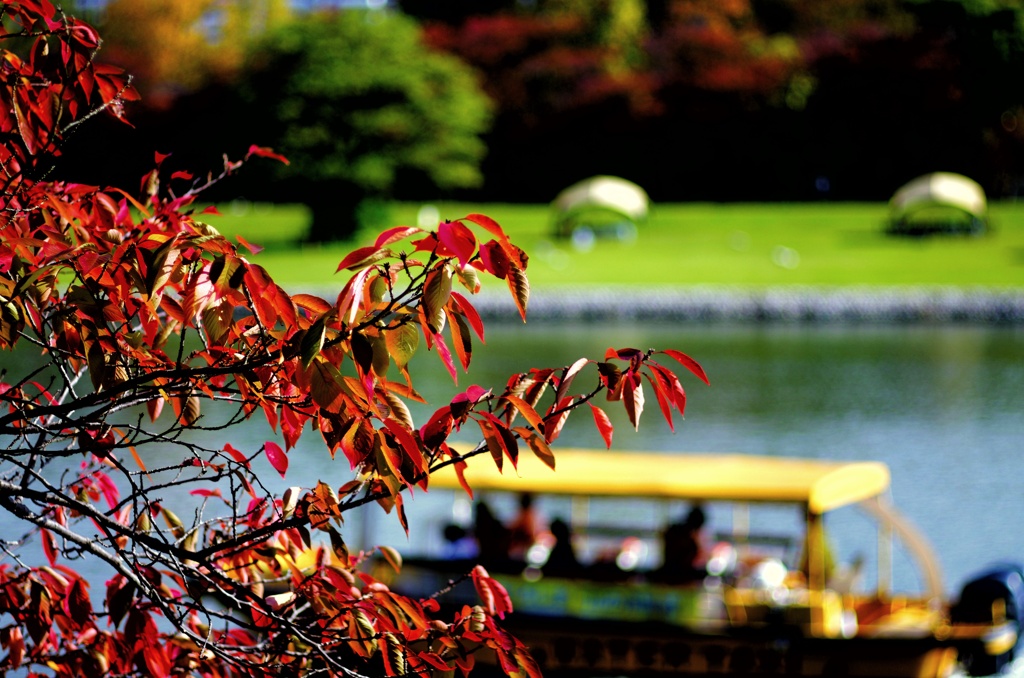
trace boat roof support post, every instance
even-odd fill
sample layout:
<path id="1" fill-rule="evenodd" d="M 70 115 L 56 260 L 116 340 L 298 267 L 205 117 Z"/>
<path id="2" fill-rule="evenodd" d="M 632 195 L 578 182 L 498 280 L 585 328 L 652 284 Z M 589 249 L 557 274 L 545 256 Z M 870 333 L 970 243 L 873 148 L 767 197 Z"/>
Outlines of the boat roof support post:
<path id="1" fill-rule="evenodd" d="M 806 547 L 807 557 L 807 576 L 808 586 L 811 591 L 822 591 L 825 587 L 826 579 L 824 527 L 823 515 L 807 510 L 807 528 L 806 535 L 807 543 Z"/>
<path id="2" fill-rule="evenodd" d="M 878 542 L 877 593 L 879 598 L 885 597 L 892 588 L 893 568 L 893 532 L 891 523 L 881 519 L 878 523 Z M 880 508 L 877 497 L 873 503 Z M 876 515 L 881 512 L 876 508 Z"/>
<path id="3" fill-rule="evenodd" d="M 888 545 L 888 566 L 884 571 L 880 565 L 879 570 L 880 590 L 883 574 L 888 574 L 887 587 L 891 586 L 892 570 L 892 544 L 894 536 L 898 535 L 909 554 L 916 562 L 925 595 L 934 600 L 941 600 L 944 596 L 942 572 L 939 567 L 937 558 L 931 546 L 922 534 L 881 495 L 861 503 L 865 508 L 876 516 L 882 529 L 886 530 Z"/>
<path id="4" fill-rule="evenodd" d="M 750 530 L 750 509 L 749 505 L 743 502 L 736 502 L 733 506 L 731 532 L 733 536 L 733 541 L 738 553 L 741 557 L 745 557 L 749 551 L 750 547 L 750 542 L 749 538 Z"/>
<path id="5" fill-rule="evenodd" d="M 580 533 L 580 527 L 588 525 L 590 521 L 590 497 L 585 495 L 574 495 L 571 497 L 570 512 L 570 523 L 573 533 L 579 535 L 578 539 L 582 542 L 580 545 L 584 551 L 589 548 L 589 532 Z"/>

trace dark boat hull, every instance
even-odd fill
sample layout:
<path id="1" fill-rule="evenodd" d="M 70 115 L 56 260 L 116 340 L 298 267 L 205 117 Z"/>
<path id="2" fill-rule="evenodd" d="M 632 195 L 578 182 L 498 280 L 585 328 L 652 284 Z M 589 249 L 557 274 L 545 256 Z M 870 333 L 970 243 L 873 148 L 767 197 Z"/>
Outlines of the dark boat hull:
<path id="1" fill-rule="evenodd" d="M 659 625 L 627 624 L 538 617 L 516 614 L 503 625 L 527 645 L 546 676 L 578 675 L 583 676 L 637 676 L 670 674 L 680 676 L 756 675 L 899 678 L 948 676 L 956 666 L 957 649 L 932 637 L 910 638 L 857 638 L 827 639 L 803 637 L 791 629 L 728 630 L 718 634 L 691 631 Z"/>

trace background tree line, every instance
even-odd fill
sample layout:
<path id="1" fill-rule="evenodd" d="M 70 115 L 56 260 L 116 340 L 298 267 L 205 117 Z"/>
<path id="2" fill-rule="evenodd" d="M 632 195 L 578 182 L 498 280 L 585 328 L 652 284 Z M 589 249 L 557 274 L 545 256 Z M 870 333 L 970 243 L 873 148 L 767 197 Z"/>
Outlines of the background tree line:
<path id="1" fill-rule="evenodd" d="M 115 0 L 91 11 L 106 32 L 108 54 L 137 75 L 144 104 L 129 135 L 138 157 L 111 159 L 110 176 L 134 176 L 159 148 L 175 148 L 180 163 L 217 165 L 221 151 L 247 147 L 253 140 L 279 149 L 294 161 L 270 180 L 238 178 L 227 190 L 267 199 L 306 202 L 316 214 L 314 238 L 350 233 L 360 217 L 372 219 L 372 198 L 458 198 L 489 201 L 549 201 L 562 187 L 598 172 L 624 176 L 644 186 L 655 201 L 716 200 L 881 200 L 917 174 L 940 169 L 965 173 L 981 182 L 991 197 L 1016 196 L 1024 173 L 1021 150 L 1024 139 L 1024 8 L 1007 0 L 845 0 L 823 3 L 806 0 L 486 0 L 403 0 L 384 10 L 292 8 L 285 0 Z M 348 209 L 312 204 L 326 182 Z M 227 121 L 198 132 L 180 121 L 196 116 Z"/>

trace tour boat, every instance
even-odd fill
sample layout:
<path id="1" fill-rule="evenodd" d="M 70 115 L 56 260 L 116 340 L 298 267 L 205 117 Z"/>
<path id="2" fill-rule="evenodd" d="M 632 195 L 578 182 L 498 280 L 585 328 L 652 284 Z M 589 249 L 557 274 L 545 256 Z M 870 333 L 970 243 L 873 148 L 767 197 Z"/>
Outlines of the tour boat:
<path id="1" fill-rule="evenodd" d="M 687 454 L 558 450 L 555 472 L 528 452 L 499 471 L 489 457 L 470 460 L 464 476 L 478 498 L 494 501 L 503 493 L 531 495 L 564 513 L 576 546 L 598 559 L 573 570 L 548 568 L 545 559 L 553 550 L 549 534 L 521 558 L 490 558 L 482 564 L 506 587 L 515 608 L 501 623 L 528 646 L 545 675 L 626 676 L 664 674 L 687 676 L 726 675 L 849 676 L 941 678 L 959 669 L 976 676 L 997 673 L 1013 659 L 1024 602 L 1024 581 L 1019 564 L 999 564 L 978 572 L 952 601 L 945 596 L 938 562 L 926 539 L 891 505 L 889 467 L 875 461 L 833 461 L 730 454 Z M 707 557 L 694 577 L 669 577 L 661 566 L 663 527 L 694 504 L 718 516 L 729 511 L 728 532 L 705 536 Z M 446 558 L 437 555 L 407 558 L 392 588 L 415 596 L 439 592 L 479 562 L 479 557 Z M 878 538 L 863 529 L 871 557 L 847 564 L 832 563 L 831 544 L 836 512 L 859 513 L 863 510 Z M 894 591 L 893 569 L 904 560 L 917 566 L 919 592 Z M 469 582 L 451 588 L 440 600 L 454 608 L 477 603 Z M 430 476 L 430 491 L 462 490 L 455 472 L 450 467 Z M 768 516 L 789 516 L 795 534 L 765 528 L 760 510 Z"/>

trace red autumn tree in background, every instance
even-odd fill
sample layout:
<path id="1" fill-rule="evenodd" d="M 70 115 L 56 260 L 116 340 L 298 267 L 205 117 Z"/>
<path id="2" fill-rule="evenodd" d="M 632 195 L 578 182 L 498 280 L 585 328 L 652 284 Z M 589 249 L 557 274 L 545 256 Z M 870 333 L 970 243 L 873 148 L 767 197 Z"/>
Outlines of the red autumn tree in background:
<path id="1" fill-rule="evenodd" d="M 48 171 L 70 133 L 86 134 L 93 115 L 123 116 L 122 104 L 136 97 L 125 74 L 95 62 L 100 39 L 90 26 L 64 15 L 46 0 L 5 1 L 0 203 L 0 341 L 6 369 L 0 380 L 0 507 L 6 514 L 0 573 L 0 672 L 17 669 L 66 676 L 448 675 L 469 671 L 483 651 L 510 674 L 538 674 L 527 649 L 495 622 L 514 605 L 481 567 L 469 573 L 482 602 L 441 621 L 436 600 L 412 600 L 391 591 L 360 567 L 377 552 L 349 552 L 340 526 L 345 512 L 375 501 L 406 524 L 403 491 L 429 488 L 430 473 L 443 466 L 516 461 L 521 447 L 555 465 L 551 446 L 572 411 L 586 404 L 609 445 L 612 426 L 594 398 L 622 401 L 632 425 L 639 424 L 646 392 L 653 392 L 666 419 L 686 404 L 683 388 L 666 361 L 707 379 L 698 365 L 679 351 L 610 350 L 602 359 L 514 375 L 497 391 L 471 385 L 417 426 L 406 403 L 420 400 L 406 365 L 421 343 L 440 357 L 451 372 L 470 367 L 474 337 L 483 339 L 483 326 L 469 299 L 484 273 L 506 283 L 524 319 L 529 295 L 526 256 L 492 219 L 474 213 L 431 230 L 397 227 L 345 258 L 337 268 L 348 276 L 335 299 L 286 292 L 246 254 L 259 249 L 239 238 L 236 245 L 204 223 L 194 203 L 204 189 L 238 170 L 243 162 L 226 160 L 219 173 L 202 176 L 153 169 L 137 191 L 46 181 Z M 286 480 L 290 453 L 302 435 L 319 435 L 325 464 L 335 457 L 351 479 L 286 489 L 259 471 L 267 463 Z M 236 425 L 253 416 L 268 420 L 276 438 L 254 446 L 231 438 Z M 447 443 L 450 433 L 469 426 L 483 442 L 461 453 Z M 269 150 L 253 146 L 246 159 L 284 160 Z M 106 570 L 103 579 L 86 580 L 83 569 Z M 398 554 L 382 547 L 383 558 L 400 568 Z"/>

